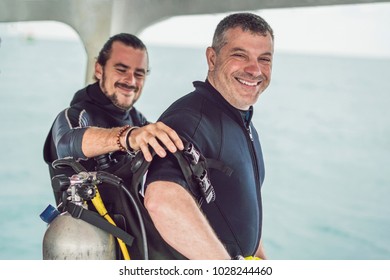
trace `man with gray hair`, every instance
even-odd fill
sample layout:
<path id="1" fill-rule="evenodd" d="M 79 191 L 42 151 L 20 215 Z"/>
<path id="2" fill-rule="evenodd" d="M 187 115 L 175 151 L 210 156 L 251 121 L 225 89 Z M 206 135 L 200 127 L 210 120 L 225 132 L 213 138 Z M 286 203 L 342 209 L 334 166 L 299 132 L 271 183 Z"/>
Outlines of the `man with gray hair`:
<path id="1" fill-rule="evenodd" d="M 253 107 L 260 95 L 270 84 L 274 47 L 273 30 L 264 19 L 251 13 L 237 13 L 225 17 L 218 25 L 215 32 L 212 46 L 207 48 L 206 55 L 208 66 L 208 74 L 205 82 L 194 81 L 195 90 L 176 101 L 165 111 L 159 119 L 193 144 L 205 157 L 221 161 L 234 171 L 229 175 L 216 169 L 209 169 L 208 175 L 215 194 L 215 200 L 207 203 L 203 191 L 195 190 L 187 184 L 175 159 L 170 155 L 164 158 L 156 158 L 150 166 L 145 184 L 145 206 L 158 232 L 179 259 L 219 259 L 266 258 L 261 242 L 262 226 L 262 198 L 261 193 L 265 170 L 261 146 L 258 134 L 251 120 L 253 113 Z"/>

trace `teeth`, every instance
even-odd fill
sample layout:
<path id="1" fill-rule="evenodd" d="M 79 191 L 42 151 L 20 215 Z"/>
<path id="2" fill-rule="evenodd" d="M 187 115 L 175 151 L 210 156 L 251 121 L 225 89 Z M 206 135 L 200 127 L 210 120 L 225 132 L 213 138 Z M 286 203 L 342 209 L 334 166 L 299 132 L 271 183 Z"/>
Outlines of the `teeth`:
<path id="1" fill-rule="evenodd" d="M 255 82 L 251 83 L 244 80 L 238 79 L 237 79 L 239 82 L 245 85 L 250 86 L 255 86 L 259 83 L 257 82 Z"/>

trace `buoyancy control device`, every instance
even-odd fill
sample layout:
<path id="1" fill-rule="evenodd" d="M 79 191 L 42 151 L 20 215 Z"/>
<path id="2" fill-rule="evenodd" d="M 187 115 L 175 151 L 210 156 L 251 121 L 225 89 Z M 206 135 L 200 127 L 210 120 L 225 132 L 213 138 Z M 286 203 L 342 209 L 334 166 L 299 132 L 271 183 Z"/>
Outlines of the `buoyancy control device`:
<path id="1" fill-rule="evenodd" d="M 61 194 L 60 203 L 57 207 L 62 213 L 53 209 L 44 211 L 40 216 L 48 225 L 43 241 L 43 259 L 50 259 L 186 259 L 181 254 L 165 243 L 154 226 L 147 211 L 143 205 L 143 197 L 141 191 L 144 176 L 150 164 L 144 158 L 141 152 L 134 157 L 128 157 L 112 165 L 106 157 L 105 164 L 99 164 L 101 170 L 89 172 L 79 163 L 70 158 L 55 160 L 52 165 L 58 172 L 52 179 L 52 186 L 55 194 Z M 182 138 L 185 147 L 183 151 L 177 151 L 174 155 L 178 162 L 191 191 L 199 204 L 213 202 L 216 196 L 208 174 L 208 168 L 218 169 L 229 176 L 234 171 L 221 162 L 213 159 L 207 159 L 189 142 Z M 76 174 L 69 176 L 61 173 L 61 169 L 71 167 Z M 71 230 L 73 234 L 66 234 Z M 151 148 L 151 154 L 155 155 Z"/>

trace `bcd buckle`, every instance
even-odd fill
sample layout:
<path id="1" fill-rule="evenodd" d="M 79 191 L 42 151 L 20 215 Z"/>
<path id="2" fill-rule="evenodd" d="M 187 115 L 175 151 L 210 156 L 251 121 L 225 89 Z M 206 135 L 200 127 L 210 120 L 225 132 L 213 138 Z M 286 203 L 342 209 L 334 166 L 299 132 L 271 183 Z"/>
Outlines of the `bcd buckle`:
<path id="1" fill-rule="evenodd" d="M 185 146 L 184 153 L 185 154 L 187 159 L 189 160 L 191 164 L 197 164 L 199 161 L 200 157 L 200 153 L 197 151 L 192 143 L 188 142 Z"/>
<path id="2" fill-rule="evenodd" d="M 207 172 L 205 169 L 201 175 L 202 176 L 195 176 L 195 178 L 198 183 L 200 187 L 201 192 L 203 197 L 206 201 L 208 203 L 215 201 L 215 192 L 213 186 L 212 186 L 207 174 Z"/>

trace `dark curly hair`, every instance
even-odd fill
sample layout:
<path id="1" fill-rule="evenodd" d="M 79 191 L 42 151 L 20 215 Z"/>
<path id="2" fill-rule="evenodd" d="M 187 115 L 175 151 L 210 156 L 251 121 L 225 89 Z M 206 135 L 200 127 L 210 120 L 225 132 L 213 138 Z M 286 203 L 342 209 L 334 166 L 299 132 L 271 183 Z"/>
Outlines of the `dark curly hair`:
<path id="1" fill-rule="evenodd" d="M 121 33 L 113 36 L 109 38 L 109 39 L 104 45 L 102 49 L 101 49 L 97 58 L 97 63 L 98 63 L 103 67 L 105 66 L 107 61 L 110 57 L 113 43 L 118 41 L 126 45 L 127 46 L 133 47 L 134 49 L 145 50 L 148 58 L 148 54 L 147 49 L 144 43 L 136 36 L 131 34 L 125 33 Z M 148 61 L 148 65 L 147 66 L 149 70 L 149 59 Z M 97 80 L 96 76 L 95 78 L 94 76 L 95 80 Z"/>

